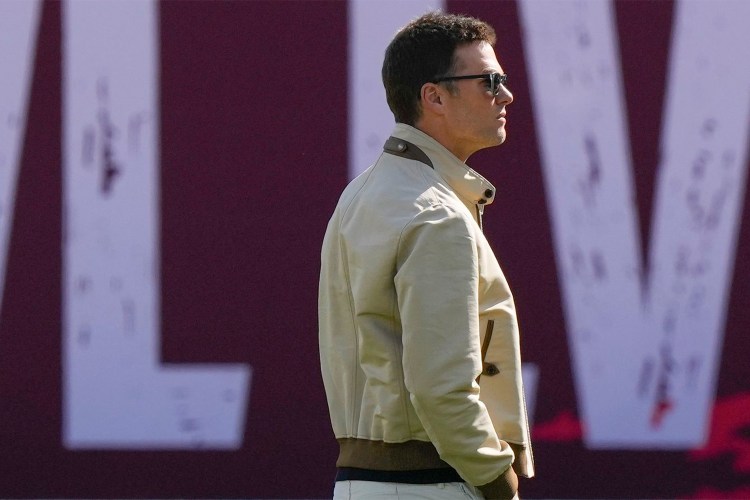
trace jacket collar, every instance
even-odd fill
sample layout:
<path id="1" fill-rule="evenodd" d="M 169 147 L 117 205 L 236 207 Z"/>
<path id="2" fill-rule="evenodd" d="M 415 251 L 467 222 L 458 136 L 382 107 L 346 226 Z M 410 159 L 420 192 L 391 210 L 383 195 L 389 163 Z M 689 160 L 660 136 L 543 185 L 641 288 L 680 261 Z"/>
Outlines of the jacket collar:
<path id="1" fill-rule="evenodd" d="M 397 123 L 392 135 L 399 138 L 413 143 L 425 152 L 431 159 L 435 170 L 449 185 L 458 195 L 474 204 L 491 204 L 494 200 L 496 190 L 494 186 L 478 173 L 469 167 L 433 138 L 414 127 L 401 123 Z"/>

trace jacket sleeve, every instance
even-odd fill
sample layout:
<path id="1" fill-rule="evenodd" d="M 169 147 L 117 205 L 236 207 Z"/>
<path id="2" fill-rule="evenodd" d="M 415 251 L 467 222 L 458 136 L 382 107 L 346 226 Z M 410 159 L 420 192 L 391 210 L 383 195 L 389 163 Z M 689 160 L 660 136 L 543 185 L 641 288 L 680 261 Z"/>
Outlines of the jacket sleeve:
<path id="1" fill-rule="evenodd" d="M 469 483 L 476 486 L 487 485 L 488 498 L 512 497 L 517 486 L 517 479 L 512 469 L 513 453 L 508 444 L 498 438 L 486 408 L 479 398 L 479 387 L 475 380 L 481 371 L 481 357 L 478 310 L 478 259 L 475 241 L 475 223 L 467 214 L 441 204 L 421 211 L 404 229 L 399 242 L 395 280 L 400 318 L 402 324 L 403 366 L 406 386 L 418 417 L 443 460 L 452 466 Z"/>

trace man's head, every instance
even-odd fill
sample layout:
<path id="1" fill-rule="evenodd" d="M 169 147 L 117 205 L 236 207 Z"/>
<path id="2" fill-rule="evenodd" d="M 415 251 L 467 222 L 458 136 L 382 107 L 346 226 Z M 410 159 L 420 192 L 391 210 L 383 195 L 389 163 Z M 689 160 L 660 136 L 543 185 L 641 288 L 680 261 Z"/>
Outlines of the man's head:
<path id="1" fill-rule="evenodd" d="M 423 84 L 451 73 L 456 62 L 454 58 L 456 48 L 460 45 L 483 41 L 494 47 L 496 34 L 490 25 L 473 18 L 437 12 L 430 12 L 412 21 L 398 32 L 387 48 L 382 69 L 382 77 L 386 92 L 387 102 L 394 115 L 397 122 L 414 125 L 421 114 L 420 105 L 420 92 Z"/>
<path id="2" fill-rule="evenodd" d="M 505 138 L 504 123 L 505 106 L 512 101 L 512 96 L 499 76 L 489 77 L 493 73 L 503 74 L 494 52 L 495 32 L 487 23 L 470 17 L 434 12 L 430 12 L 413 21 L 399 31 L 386 50 L 382 73 L 388 104 L 394 114 L 396 121 L 420 128 L 436 139 L 462 159 L 479 149 L 502 143 Z"/>

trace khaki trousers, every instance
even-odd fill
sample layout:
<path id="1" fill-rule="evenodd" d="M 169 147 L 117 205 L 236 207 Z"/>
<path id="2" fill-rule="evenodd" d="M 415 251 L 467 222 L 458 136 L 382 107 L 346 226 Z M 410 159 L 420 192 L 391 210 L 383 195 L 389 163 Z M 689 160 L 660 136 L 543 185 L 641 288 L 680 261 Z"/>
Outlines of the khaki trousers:
<path id="1" fill-rule="evenodd" d="M 476 488 L 466 483 L 459 482 L 428 484 L 415 484 L 360 481 L 339 481 L 335 484 L 333 500 L 384 500 L 388 499 L 409 500 L 484 500 L 483 494 Z M 513 499 L 518 500 L 517 494 Z"/>

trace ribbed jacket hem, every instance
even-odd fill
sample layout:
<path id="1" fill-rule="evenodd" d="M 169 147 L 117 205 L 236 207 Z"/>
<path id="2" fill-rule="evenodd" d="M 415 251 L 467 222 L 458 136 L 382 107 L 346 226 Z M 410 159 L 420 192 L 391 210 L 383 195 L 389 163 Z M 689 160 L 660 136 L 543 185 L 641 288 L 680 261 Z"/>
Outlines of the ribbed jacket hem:
<path id="1" fill-rule="evenodd" d="M 336 463 L 337 467 L 351 467 L 363 469 L 398 471 L 408 471 L 428 469 L 452 468 L 449 464 L 441 459 L 434 445 L 430 442 L 413 440 L 400 443 L 388 443 L 381 441 L 353 438 L 338 438 L 340 449 L 339 456 Z"/>

